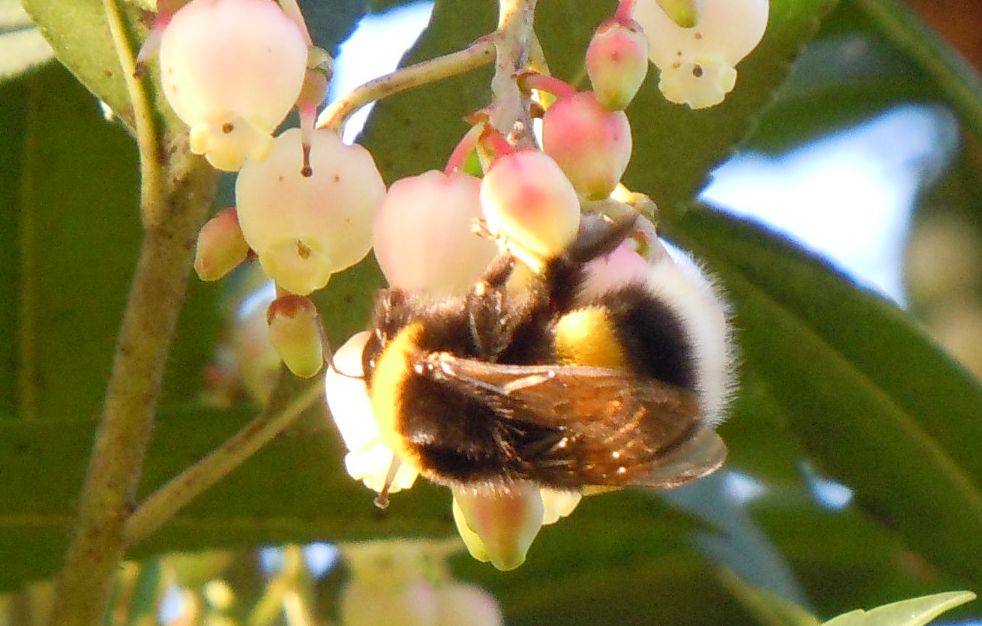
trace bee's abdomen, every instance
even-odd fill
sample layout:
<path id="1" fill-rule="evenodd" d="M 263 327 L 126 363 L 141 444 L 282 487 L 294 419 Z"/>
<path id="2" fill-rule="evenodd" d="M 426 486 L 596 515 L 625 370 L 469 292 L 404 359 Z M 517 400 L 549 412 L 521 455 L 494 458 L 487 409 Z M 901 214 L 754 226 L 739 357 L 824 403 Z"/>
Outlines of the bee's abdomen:
<path id="1" fill-rule="evenodd" d="M 604 294 L 591 304 L 603 306 L 607 311 L 607 317 L 619 342 L 629 369 L 639 375 L 656 379 L 689 390 L 694 390 L 696 386 L 696 371 L 692 356 L 693 350 L 683 323 L 674 310 L 660 300 L 641 283 L 633 283 L 621 288 Z"/>

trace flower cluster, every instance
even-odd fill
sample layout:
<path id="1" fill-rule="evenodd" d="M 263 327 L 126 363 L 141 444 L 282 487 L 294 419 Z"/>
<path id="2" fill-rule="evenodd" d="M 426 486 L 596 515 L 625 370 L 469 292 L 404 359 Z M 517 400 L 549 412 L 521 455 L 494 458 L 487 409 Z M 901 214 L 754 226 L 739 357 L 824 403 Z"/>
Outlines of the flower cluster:
<path id="1" fill-rule="evenodd" d="M 767 0 L 704 0 L 692 4 L 691 25 L 665 14 L 655 0 L 623 0 L 614 16 L 599 26 L 585 55 L 593 91 L 579 91 L 553 77 L 526 70 L 514 77 L 526 97 L 552 103 L 542 109 L 541 137 L 533 137 L 528 126 L 495 129 L 486 110 L 456 148 L 444 171 L 429 171 L 385 186 L 371 154 L 361 146 L 343 144 L 335 128 L 314 128 L 314 116 L 327 87 L 330 59 L 312 43 L 294 2 L 265 0 L 164 0 L 140 60 L 144 63 L 158 44 L 163 90 L 175 113 L 190 126 L 190 147 L 217 168 L 236 172 L 236 206 L 219 211 L 200 231 L 195 268 L 202 280 L 219 280 L 248 258 L 255 258 L 277 290 L 265 313 L 268 343 L 296 376 L 311 377 L 320 372 L 327 357 L 321 320 L 309 295 L 327 285 L 332 275 L 357 263 L 372 250 L 391 289 L 436 303 L 469 294 L 499 254 L 507 251 L 521 266 L 518 275 L 539 272 L 577 239 L 584 210 L 613 218 L 636 209 L 646 198 L 628 194 L 620 183 L 632 155 L 631 127 L 625 110 L 645 80 L 649 56 L 661 70 L 660 86 L 668 99 L 697 108 L 717 103 L 733 86 L 735 64 L 757 44 L 767 18 Z M 368 332 L 351 337 L 333 356 L 326 374 L 326 398 L 348 451 L 344 461 L 349 475 L 385 496 L 410 487 L 425 469 L 400 453 L 399 434 L 379 422 L 380 401 L 369 393 L 372 371 L 363 364 Z M 572 513 L 582 494 L 550 490 L 532 482 L 512 481 L 502 485 L 454 485 L 452 513 L 471 555 L 504 570 L 520 565 L 540 528 Z M 653 273 L 666 276 L 665 284 L 708 285 L 698 271 L 674 262 L 661 246 L 650 222 L 642 219 L 618 250 L 589 264 L 584 290 L 600 292 Z M 300 110 L 300 126 L 272 135 L 293 106 Z M 465 172 L 464 164 L 475 152 L 481 165 L 480 176 Z M 727 393 L 725 387 L 714 392 L 708 411 L 714 413 Z M 418 596 L 415 583 L 406 586 L 407 599 Z M 722 329 L 724 312 L 710 307 Z M 348 595 L 366 592 L 356 585 Z M 507 288 L 521 289 L 520 279 Z"/>
<path id="2" fill-rule="evenodd" d="M 268 308 L 269 341 L 293 373 L 307 378 L 321 372 L 324 360 L 321 323 L 315 305 L 306 296 L 326 285 L 331 275 L 358 263 L 370 250 L 373 219 L 387 191 L 371 155 L 361 146 L 343 144 L 335 131 L 312 129 L 317 106 L 326 93 L 330 59 L 324 51 L 312 46 L 303 17 L 271 0 L 171 0 L 159 3 L 157 17 L 138 59 L 142 64 L 158 52 L 163 91 L 174 112 L 189 126 L 191 152 L 201 154 L 217 169 L 236 172 L 236 206 L 221 211 L 201 229 L 194 268 L 203 280 L 216 280 L 228 274 L 252 253 L 268 276 L 276 283 L 278 297 Z M 301 126 L 272 135 L 293 107 L 299 109 Z"/>

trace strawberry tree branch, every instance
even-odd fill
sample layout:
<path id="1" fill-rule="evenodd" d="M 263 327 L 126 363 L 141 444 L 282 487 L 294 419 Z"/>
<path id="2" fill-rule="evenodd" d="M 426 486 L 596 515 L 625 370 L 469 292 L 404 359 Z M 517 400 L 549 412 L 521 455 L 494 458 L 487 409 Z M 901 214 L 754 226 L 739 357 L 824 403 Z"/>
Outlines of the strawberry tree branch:
<path id="1" fill-rule="evenodd" d="M 148 98 L 139 79 L 126 80 L 133 108 L 141 159 L 141 208 L 146 228 L 139 259 L 119 333 L 112 368 L 89 465 L 80 496 L 76 525 L 58 581 L 50 624 L 57 626 L 87 626 L 101 622 L 107 606 L 112 582 L 124 554 L 123 525 L 130 512 L 131 500 L 141 475 L 163 377 L 180 310 L 184 300 L 193 254 L 195 237 L 214 196 L 217 175 L 203 159 L 190 155 L 184 138 L 175 141 L 165 158 L 158 157 L 158 136 Z M 135 60 L 123 27 L 120 9 L 115 0 L 103 0 L 118 56 L 125 71 L 132 73 Z"/>

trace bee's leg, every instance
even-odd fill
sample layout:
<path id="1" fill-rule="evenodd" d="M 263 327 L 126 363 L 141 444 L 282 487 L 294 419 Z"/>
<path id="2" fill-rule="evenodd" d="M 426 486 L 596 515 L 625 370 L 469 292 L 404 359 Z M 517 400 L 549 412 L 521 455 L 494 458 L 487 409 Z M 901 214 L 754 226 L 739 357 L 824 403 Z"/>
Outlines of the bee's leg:
<path id="1" fill-rule="evenodd" d="M 487 267 L 483 273 L 479 282 L 474 288 L 476 291 L 482 283 L 487 287 L 493 289 L 503 289 L 514 270 L 516 262 L 513 255 L 506 252 L 496 256 Z"/>
<path id="2" fill-rule="evenodd" d="M 575 264 L 582 264 L 612 252 L 626 239 L 631 235 L 634 230 L 638 215 L 637 213 L 627 213 L 612 219 L 602 216 L 596 216 L 591 219 L 584 218 L 582 222 L 576 239 L 567 251 L 565 256 L 568 262 Z"/>
<path id="3" fill-rule="evenodd" d="M 553 314 L 558 314 L 569 310 L 575 306 L 576 299 L 586 275 L 584 269 L 585 263 L 614 251 L 634 231 L 637 213 L 629 213 L 613 219 L 600 216 L 585 216 L 576 239 L 563 255 L 552 260 L 546 267 L 544 284 L 548 285 L 546 305 Z"/>
<path id="4" fill-rule="evenodd" d="M 471 336 L 478 356 L 486 360 L 493 360 L 507 344 L 506 333 L 506 301 L 505 286 L 515 267 L 515 260 L 510 254 L 505 253 L 497 256 L 488 266 L 481 278 L 468 293 L 466 300 Z"/>

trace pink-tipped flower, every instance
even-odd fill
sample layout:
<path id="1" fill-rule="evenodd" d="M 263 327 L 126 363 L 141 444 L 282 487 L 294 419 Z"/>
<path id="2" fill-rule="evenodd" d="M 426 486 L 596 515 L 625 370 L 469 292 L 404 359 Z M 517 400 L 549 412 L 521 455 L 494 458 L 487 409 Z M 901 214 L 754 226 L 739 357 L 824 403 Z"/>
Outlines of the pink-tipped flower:
<path id="1" fill-rule="evenodd" d="M 392 184 L 376 216 L 373 237 L 375 255 L 390 286 L 412 291 L 433 294 L 463 294 L 476 281 L 497 252 L 494 243 L 473 233 L 473 222 L 481 216 L 480 192 L 481 180 L 460 171 L 449 175 L 436 171 L 429 171 L 420 175 L 401 179 Z"/>
<path id="2" fill-rule="evenodd" d="M 497 157 L 483 178 L 481 186 L 481 205 L 486 222 L 492 232 L 506 238 L 517 254 L 531 257 L 531 264 L 553 257 L 560 253 L 573 241 L 579 228 L 580 206 L 576 191 L 560 167 L 550 156 L 536 150 L 520 150 Z"/>
<path id="3" fill-rule="evenodd" d="M 542 525 L 543 507 L 539 488 L 531 483 L 517 483 L 507 490 L 486 490 L 454 489 L 453 515 L 460 534 L 472 556 L 478 560 L 491 563 L 498 569 L 504 571 L 512 570 L 524 563 L 527 552 Z"/>
<path id="4" fill-rule="evenodd" d="M 300 129 L 290 129 L 278 136 L 268 157 L 260 162 L 249 161 L 239 173 L 236 184 L 236 199 L 239 219 L 243 234 L 250 247 L 256 252 L 264 270 L 282 288 L 293 293 L 305 295 L 324 286 L 332 273 L 343 270 L 361 260 L 370 249 L 372 224 L 375 214 L 385 195 L 385 186 L 370 154 L 361 146 L 343 144 L 336 134 L 329 130 L 319 130 L 313 133 L 310 157 L 312 175 L 304 175 Z"/>
<path id="5" fill-rule="evenodd" d="M 163 91 L 176 114 L 189 126 L 192 152 L 204 155 L 215 168 L 231 171 L 238 170 L 247 158 L 260 159 L 268 152 L 272 133 L 296 102 L 305 75 L 308 49 L 303 33 L 275 2 L 268 0 L 193 0 L 175 13 L 161 35 L 159 56 Z"/>
<path id="6" fill-rule="evenodd" d="M 543 151 L 554 159 L 562 169 L 577 192 L 591 199 L 598 199 L 608 197 L 619 182 L 630 160 L 632 149 L 632 140 L 630 126 L 626 115 L 621 111 L 609 111 L 599 104 L 591 92 L 580 92 L 559 98 L 546 112 L 543 118 L 542 135 Z"/>
<path id="7" fill-rule="evenodd" d="M 542 526 L 551 524 L 568 515 L 574 510 L 581 498 L 581 494 L 572 492 L 562 492 L 540 487 L 532 483 L 518 482 L 505 489 L 478 489 L 454 488 L 453 515 L 459 533 L 472 557 L 483 562 L 491 562 L 498 570 L 507 571 L 519 567 L 525 560 L 527 552 Z"/>
<path id="8" fill-rule="evenodd" d="M 286 295 L 278 298 L 271 303 L 267 312 L 267 318 L 271 342 L 284 363 L 294 375 L 303 378 L 310 378 L 320 371 L 324 363 L 323 332 L 318 312 L 315 304 L 306 296 Z"/>
<path id="9" fill-rule="evenodd" d="M 665 12 L 656 0 L 637 0 L 634 15 L 635 20 L 641 24 L 651 43 L 649 56 L 661 72 L 659 87 L 668 101 L 687 105 L 694 109 L 709 107 L 720 103 L 734 87 L 737 75 L 735 67 L 760 41 L 766 28 L 769 9 L 769 0 L 703 0 L 691 3 L 695 13 L 694 25 L 680 25 Z"/>
<path id="10" fill-rule="evenodd" d="M 626 109 L 637 93 L 647 73 L 649 48 L 648 40 L 640 25 L 635 20 L 611 18 L 602 23 L 593 35 L 586 53 L 586 68 L 597 101 L 605 108 L 612 111 L 620 111 Z"/>
<path id="11" fill-rule="evenodd" d="M 204 224 L 198 235 L 194 264 L 194 268 L 201 281 L 214 281 L 223 277 L 244 261 L 248 254 L 249 247 L 244 238 L 238 222 L 237 214 L 235 208 L 225 208 Z"/>

